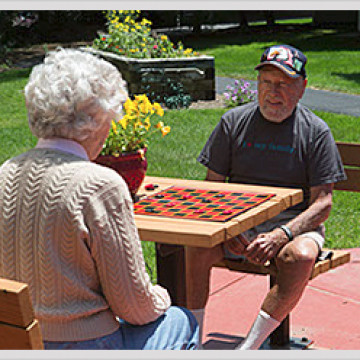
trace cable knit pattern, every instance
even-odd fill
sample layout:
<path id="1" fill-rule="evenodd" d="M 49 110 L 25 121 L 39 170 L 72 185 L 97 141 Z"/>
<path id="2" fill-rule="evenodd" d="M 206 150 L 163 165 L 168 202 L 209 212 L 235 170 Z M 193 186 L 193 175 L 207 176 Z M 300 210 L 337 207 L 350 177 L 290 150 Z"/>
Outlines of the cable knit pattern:
<path id="1" fill-rule="evenodd" d="M 119 317 L 133 324 L 141 325 L 155 320 L 170 307 L 170 299 L 166 290 L 157 285 L 153 286 L 146 271 L 141 246 L 133 217 L 133 204 L 125 183 L 119 175 L 109 169 L 60 151 L 45 149 L 33 149 L 28 152 L 6 162 L 0 169 L 0 276 L 26 282 L 29 286 L 36 315 L 40 322 L 44 340 L 53 341 L 69 341 L 94 339 L 111 333 L 120 326 L 115 318 Z"/>

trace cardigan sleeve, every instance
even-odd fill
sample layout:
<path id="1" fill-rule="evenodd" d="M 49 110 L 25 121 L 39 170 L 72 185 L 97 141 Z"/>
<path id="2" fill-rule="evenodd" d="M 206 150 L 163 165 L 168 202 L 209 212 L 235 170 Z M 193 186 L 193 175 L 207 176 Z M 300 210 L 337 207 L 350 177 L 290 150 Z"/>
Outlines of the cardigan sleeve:
<path id="1" fill-rule="evenodd" d="M 142 249 L 133 214 L 133 205 L 126 184 L 119 176 L 117 181 L 106 184 L 92 196 L 87 207 L 85 221 L 89 231 L 88 245 L 97 268 L 101 289 L 114 315 L 132 324 L 141 325 L 155 320 L 169 308 L 171 302 L 167 290 L 158 285 L 153 285 L 146 271 Z"/>

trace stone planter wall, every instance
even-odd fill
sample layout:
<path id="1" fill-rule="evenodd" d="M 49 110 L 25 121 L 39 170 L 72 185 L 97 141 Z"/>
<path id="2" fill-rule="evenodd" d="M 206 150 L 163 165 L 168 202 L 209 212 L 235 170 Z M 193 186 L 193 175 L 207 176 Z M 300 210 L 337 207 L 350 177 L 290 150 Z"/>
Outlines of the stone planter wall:
<path id="1" fill-rule="evenodd" d="M 205 56 L 186 58 L 137 59 L 121 56 L 107 52 L 100 51 L 92 48 L 81 48 L 81 50 L 90 52 L 99 55 L 113 64 L 119 69 L 128 85 L 128 90 L 130 95 L 139 94 L 143 92 L 143 83 L 150 84 L 150 91 L 160 95 L 164 93 L 165 88 L 164 77 L 183 84 L 185 92 L 189 93 L 194 101 L 199 100 L 215 100 L 215 76 L 214 57 L 210 56 Z"/>

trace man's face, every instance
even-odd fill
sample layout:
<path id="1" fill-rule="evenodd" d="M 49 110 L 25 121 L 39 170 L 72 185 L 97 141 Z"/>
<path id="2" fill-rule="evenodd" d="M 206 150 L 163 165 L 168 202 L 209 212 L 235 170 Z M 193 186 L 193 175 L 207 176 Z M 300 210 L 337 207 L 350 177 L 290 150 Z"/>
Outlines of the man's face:
<path id="1" fill-rule="evenodd" d="M 291 115 L 298 102 L 301 98 L 304 92 L 306 85 L 306 80 L 301 77 L 295 79 L 291 78 L 274 66 L 270 65 L 266 65 L 259 70 L 258 81 L 258 100 L 261 113 L 267 120 L 278 123 L 281 122 Z"/>

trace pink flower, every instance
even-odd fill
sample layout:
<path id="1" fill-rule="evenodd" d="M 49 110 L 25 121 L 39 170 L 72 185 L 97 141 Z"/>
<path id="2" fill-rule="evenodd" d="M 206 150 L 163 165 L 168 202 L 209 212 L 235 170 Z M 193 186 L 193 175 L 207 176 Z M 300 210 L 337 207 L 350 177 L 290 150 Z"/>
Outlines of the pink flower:
<path id="1" fill-rule="evenodd" d="M 158 47 L 157 45 L 154 45 L 153 48 L 154 49 L 156 50 Z"/>

